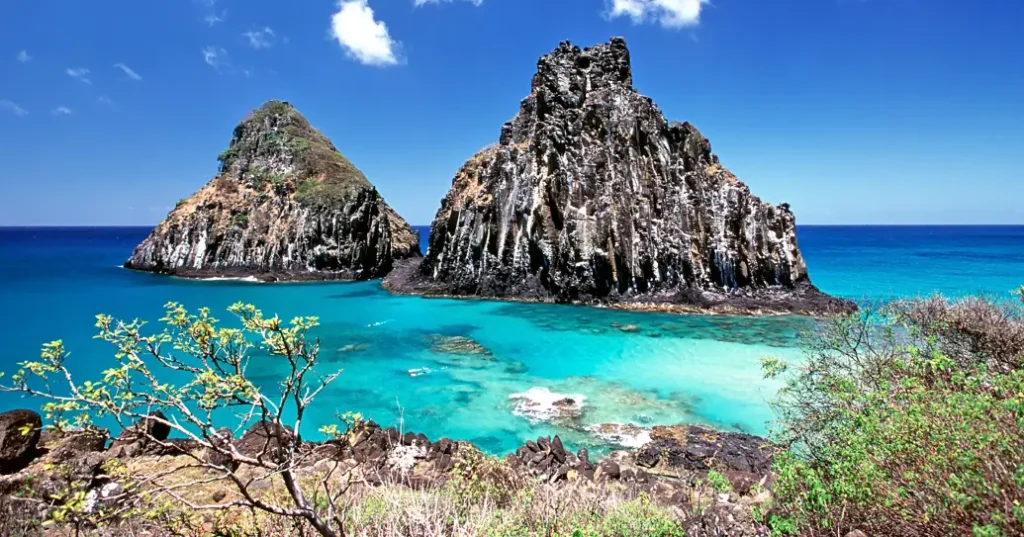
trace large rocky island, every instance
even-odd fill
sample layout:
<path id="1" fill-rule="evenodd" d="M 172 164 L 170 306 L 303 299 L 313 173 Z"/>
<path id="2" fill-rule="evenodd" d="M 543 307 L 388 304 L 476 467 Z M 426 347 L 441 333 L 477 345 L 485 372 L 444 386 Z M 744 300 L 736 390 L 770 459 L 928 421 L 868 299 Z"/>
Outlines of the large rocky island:
<path id="1" fill-rule="evenodd" d="M 476 154 L 459 171 L 432 225 L 426 258 L 403 263 L 385 282 L 393 291 L 438 296 L 463 296 L 612 305 L 641 309 L 747 311 L 816 313 L 851 309 L 853 304 L 824 295 L 811 283 L 796 240 L 795 218 L 787 204 L 775 206 L 763 202 L 720 163 L 708 140 L 690 123 L 668 122 L 652 100 L 633 89 L 629 49 L 623 39 L 617 38 L 585 50 L 566 42 L 539 60 L 531 92 L 522 102 L 518 115 L 503 127 L 499 143 Z"/>
<path id="2" fill-rule="evenodd" d="M 263 280 L 361 280 L 385 276 L 391 269 L 395 260 L 419 256 L 418 236 L 409 225 L 388 205 L 366 177 L 290 104 L 271 100 L 250 114 L 236 127 L 229 148 L 220 155 L 220 173 L 193 196 L 180 201 L 176 207 L 135 250 L 125 267 L 185 277 L 252 277 Z"/>

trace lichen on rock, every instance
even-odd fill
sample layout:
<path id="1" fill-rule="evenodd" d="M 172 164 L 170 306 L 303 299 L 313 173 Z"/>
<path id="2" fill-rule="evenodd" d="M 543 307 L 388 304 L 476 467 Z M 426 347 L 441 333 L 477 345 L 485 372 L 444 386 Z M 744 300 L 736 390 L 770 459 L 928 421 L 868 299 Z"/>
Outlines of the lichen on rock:
<path id="1" fill-rule="evenodd" d="M 418 235 L 385 201 L 365 176 L 289 103 L 271 100 L 247 116 L 235 129 L 230 145 L 219 157 L 221 164 L 218 175 L 192 196 L 181 201 L 135 250 L 125 267 L 186 277 L 254 277 L 265 280 L 341 279 L 351 280 L 381 277 L 391 270 L 394 260 L 419 256 Z"/>
<path id="2" fill-rule="evenodd" d="M 812 285 L 796 241 L 795 219 L 787 204 L 773 205 L 763 202 L 721 164 L 707 139 L 690 123 L 668 122 L 652 100 L 633 89 L 630 54 L 623 39 L 617 38 L 584 50 L 567 42 L 540 59 L 530 94 L 522 101 L 518 115 L 503 126 L 499 142 L 469 159 L 456 176 L 433 222 L 426 258 L 402 263 L 384 283 L 393 291 L 437 296 L 464 296 L 613 305 L 655 310 L 679 306 L 736 311 L 790 311 L 813 313 L 853 309 L 851 303 L 826 296 Z"/>

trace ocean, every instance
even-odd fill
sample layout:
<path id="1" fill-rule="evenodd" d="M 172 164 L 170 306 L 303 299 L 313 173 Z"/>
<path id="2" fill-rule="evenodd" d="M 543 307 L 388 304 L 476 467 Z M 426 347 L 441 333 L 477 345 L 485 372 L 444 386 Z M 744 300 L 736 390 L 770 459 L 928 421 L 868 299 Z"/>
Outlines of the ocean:
<path id="1" fill-rule="evenodd" d="M 79 380 L 95 379 L 114 362 L 110 346 L 93 338 L 96 313 L 149 320 L 155 330 L 164 302 L 177 301 L 192 309 L 208 305 L 219 318 L 230 322 L 227 305 L 243 300 L 286 319 L 298 315 L 319 315 L 323 371 L 344 370 L 305 420 L 307 437 L 345 412 L 359 412 L 385 426 L 393 425 L 430 436 L 466 439 L 495 454 L 511 451 L 526 439 L 557 432 L 571 446 L 602 450 L 614 446 L 591 431 L 601 424 L 703 423 L 721 429 L 767 434 L 773 414 L 769 404 L 779 385 L 762 378 L 758 361 L 767 355 L 800 359 L 798 335 L 813 322 L 801 317 L 748 318 L 632 313 L 583 307 L 391 296 L 377 282 L 261 284 L 238 281 L 190 281 L 129 271 L 119 267 L 150 228 L 0 228 L 0 324 L 3 336 L 0 371 L 13 372 L 18 362 L 37 357 L 41 343 L 61 338 L 71 353 L 69 364 Z M 1024 227 L 844 227 L 802 226 L 797 234 L 813 282 L 826 292 L 866 303 L 900 297 L 981 294 L 1003 297 L 1024 283 Z M 549 419 L 550 402 L 565 395 L 582 404 L 579 419 L 555 423 Z M 281 363 L 257 356 L 248 373 L 260 385 L 272 386 L 281 373 Z M 466 337 L 487 349 L 488 354 L 450 354 L 442 346 L 464 341 Z M 0 410 L 24 406 L 37 408 L 40 403 L 0 393 Z M 425 248 L 427 230 L 419 227 Z M 623 331 L 630 324 L 640 330 Z"/>

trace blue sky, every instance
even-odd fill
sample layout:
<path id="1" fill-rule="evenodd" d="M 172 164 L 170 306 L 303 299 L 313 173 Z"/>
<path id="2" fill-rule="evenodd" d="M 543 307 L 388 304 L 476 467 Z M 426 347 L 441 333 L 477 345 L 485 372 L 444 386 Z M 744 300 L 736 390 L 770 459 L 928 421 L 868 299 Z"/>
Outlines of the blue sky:
<path id="1" fill-rule="evenodd" d="M 709 138 L 723 162 L 767 202 L 791 202 L 800 223 L 1024 223 L 1024 2 L 1016 0 L 516 0 L 348 0 L 344 1 L 220 0 L 6 0 L 0 10 L 0 225 L 120 225 L 157 223 L 176 202 L 204 185 L 216 172 L 216 155 L 228 145 L 234 125 L 251 109 L 272 98 L 291 101 L 375 183 L 389 202 L 413 224 L 429 223 L 457 168 L 476 151 L 494 141 L 529 89 L 537 58 L 565 39 L 584 46 L 624 35 L 632 50 L 635 86 L 661 106 L 669 119 L 690 120 Z"/>

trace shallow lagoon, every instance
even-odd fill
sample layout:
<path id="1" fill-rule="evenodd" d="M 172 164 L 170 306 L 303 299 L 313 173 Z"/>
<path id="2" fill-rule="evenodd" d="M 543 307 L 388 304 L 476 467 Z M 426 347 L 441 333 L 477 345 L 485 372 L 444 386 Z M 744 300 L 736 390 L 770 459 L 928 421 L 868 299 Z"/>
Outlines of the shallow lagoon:
<path id="1" fill-rule="evenodd" d="M 797 333 L 810 327 L 810 320 L 794 317 L 746 318 L 641 314 L 581 307 L 478 301 L 434 300 L 388 295 L 377 283 L 263 284 L 230 281 L 194 282 L 131 272 L 117 267 L 149 230 L 137 229 L 0 230 L 0 307 L 5 345 L 0 352 L 0 370 L 10 370 L 16 362 L 37 356 L 40 343 L 62 337 L 72 353 L 71 363 L 80 378 L 94 378 L 112 362 L 110 348 L 92 339 L 94 314 L 102 312 L 128 318 L 159 319 L 164 302 L 176 300 L 191 308 L 207 305 L 228 320 L 227 306 L 240 299 L 282 316 L 316 315 L 321 318 L 323 368 L 345 370 L 330 390 L 320 397 L 307 433 L 345 411 L 358 411 L 385 425 L 396 425 L 432 436 L 470 439 L 494 453 L 512 450 L 526 438 L 558 432 L 571 446 L 605 447 L 585 427 L 605 423 L 653 424 L 699 422 L 719 428 L 765 434 L 772 415 L 768 403 L 779 385 L 762 379 L 758 361 L 767 354 L 798 359 Z M 1024 228 L 969 229 L 953 236 L 917 231 L 893 244 L 891 234 L 875 228 L 859 232 L 815 228 L 801 232 L 801 244 L 815 280 L 824 290 L 857 298 L 920 294 L 937 288 L 1004 293 L 1015 285 L 1024 267 L 1020 254 Z M 544 396 L 543 389 L 583 402 L 579 418 L 553 424 L 509 396 L 531 391 Z M 259 383 L 275 383 L 279 364 L 261 358 L 250 372 Z M 930 265 L 910 262 L 918 255 L 931 259 L 938 251 L 955 252 Z M 0 408 L 34 404 L 0 393 Z M 973 287 L 955 288 L 956 276 Z M 870 278 L 877 278 L 873 294 Z"/>

